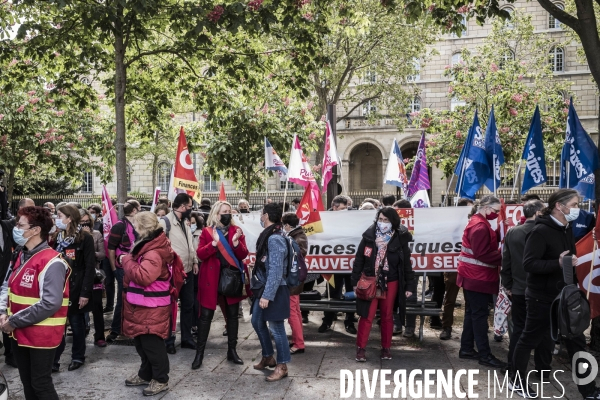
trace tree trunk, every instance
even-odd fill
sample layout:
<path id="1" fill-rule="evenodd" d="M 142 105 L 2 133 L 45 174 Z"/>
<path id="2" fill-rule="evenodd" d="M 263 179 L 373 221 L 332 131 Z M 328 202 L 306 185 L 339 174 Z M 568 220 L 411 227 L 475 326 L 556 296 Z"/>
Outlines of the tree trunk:
<path id="1" fill-rule="evenodd" d="M 127 169 L 126 146 L 125 107 L 126 73 L 126 68 L 124 60 L 125 54 L 125 48 L 122 31 L 122 25 L 121 20 L 122 16 L 122 6 L 117 5 L 118 9 L 115 24 L 115 42 L 114 46 L 115 52 L 115 108 L 116 134 L 114 143 L 116 155 L 117 200 L 121 204 L 126 201 L 127 193 Z M 123 208 L 119 207 L 120 211 Z"/>
<path id="2" fill-rule="evenodd" d="M 15 181 L 16 177 L 16 166 L 15 168 L 14 166 L 9 168 L 8 181 L 7 196 L 7 200 L 9 209 L 9 211 L 11 207 L 14 188 Z"/>
<path id="3" fill-rule="evenodd" d="M 251 181 L 252 172 L 252 168 L 247 166 L 246 171 L 246 183 L 244 193 L 246 201 L 250 201 Z"/>

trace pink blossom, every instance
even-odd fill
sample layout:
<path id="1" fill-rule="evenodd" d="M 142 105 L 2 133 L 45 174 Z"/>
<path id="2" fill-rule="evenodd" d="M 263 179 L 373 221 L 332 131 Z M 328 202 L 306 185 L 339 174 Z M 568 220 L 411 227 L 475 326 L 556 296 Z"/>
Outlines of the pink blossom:
<path id="1" fill-rule="evenodd" d="M 290 99 L 287 97 L 286 97 L 283 99 L 284 103 L 284 104 L 286 107 L 290 105 Z"/>
<path id="2" fill-rule="evenodd" d="M 260 7 L 263 1 L 264 0 L 251 0 L 248 4 L 248 9 L 253 12 L 258 10 Z"/>
<path id="3" fill-rule="evenodd" d="M 568 114 L 569 110 L 568 108 L 563 108 L 563 110 L 562 110 L 564 114 Z"/>
<path id="4" fill-rule="evenodd" d="M 322 115 L 320 121 L 325 122 L 326 120 L 326 115 Z"/>
<path id="5" fill-rule="evenodd" d="M 464 14 L 468 12 L 469 11 L 469 7 L 468 5 L 464 5 L 460 7 L 455 11 L 460 14 Z"/>
<path id="6" fill-rule="evenodd" d="M 48 83 L 50 84 L 47 84 L 47 89 L 49 89 L 50 90 L 55 88 L 56 86 L 56 85 L 52 83 Z"/>
<path id="7" fill-rule="evenodd" d="M 48 141 L 45 139 L 41 139 L 40 141 L 39 139 L 39 144 L 42 145 L 46 143 Z"/>
<path id="8" fill-rule="evenodd" d="M 100 94 L 97 96 L 98 100 L 104 100 L 106 98 L 105 94 Z"/>
<path id="9" fill-rule="evenodd" d="M 313 168 L 311 169 L 315 172 L 320 170 L 318 169 L 320 169 L 318 165 L 315 165 L 311 167 Z"/>
<path id="10" fill-rule="evenodd" d="M 305 115 L 307 111 L 306 108 L 302 108 L 300 112 L 303 117 Z"/>
<path id="11" fill-rule="evenodd" d="M 519 75 L 518 76 L 518 80 L 521 81 L 522 81 L 523 77 L 523 75 L 521 74 Z"/>
<path id="12" fill-rule="evenodd" d="M 499 68 L 495 63 L 491 63 L 490 68 L 490 69 L 492 72 L 496 72 L 500 69 Z"/>
<path id="13" fill-rule="evenodd" d="M 310 110 L 314 107 L 314 103 L 313 101 L 309 101 L 309 103 L 307 105 L 307 109 Z"/>
<path id="14" fill-rule="evenodd" d="M 431 119 L 429 118 L 424 118 L 421 122 L 421 128 L 427 128 L 429 127 L 431 123 Z"/>
<path id="15" fill-rule="evenodd" d="M 523 96 L 519 94 L 515 94 L 510 98 L 513 98 L 511 99 L 517 103 L 521 103 L 523 100 Z"/>
<path id="16" fill-rule="evenodd" d="M 457 132 L 456 130 L 455 136 L 460 139 L 462 135 L 461 131 L 459 129 Z"/>
<path id="17" fill-rule="evenodd" d="M 208 15 L 208 19 L 213 23 L 217 23 L 220 19 L 223 13 L 224 13 L 224 9 L 223 7 L 218 5 L 214 7 L 213 11 L 211 11 Z"/>
<path id="18" fill-rule="evenodd" d="M 56 30 L 57 29 L 61 29 L 62 28 L 62 24 L 59 23 L 55 25 Z"/>
<path id="19" fill-rule="evenodd" d="M 98 166 L 103 167 L 105 167 L 105 163 L 104 162 L 100 162 L 99 161 Z"/>
<path id="20" fill-rule="evenodd" d="M 523 66 L 525 66 L 527 64 L 526 61 L 522 61 L 519 63 Z"/>
<path id="21" fill-rule="evenodd" d="M 172 117 L 172 120 L 175 116 L 175 114 L 174 113 L 170 113 L 169 115 L 171 119 Z"/>
<path id="22" fill-rule="evenodd" d="M 317 133 L 313 132 L 307 137 L 311 140 L 314 140 L 316 138 L 316 134 Z"/>
<path id="23" fill-rule="evenodd" d="M 518 115 L 518 111 L 514 108 L 510 108 L 509 111 L 510 115 L 512 116 L 516 116 Z"/>
<path id="24" fill-rule="evenodd" d="M 21 105 L 17 110 L 17 112 L 22 113 L 24 111 L 25 107 L 25 105 Z"/>
<path id="25" fill-rule="evenodd" d="M 74 143 L 69 143 L 67 144 L 68 148 L 72 149 L 74 147 Z"/>
<path id="26" fill-rule="evenodd" d="M 82 135 L 79 135 L 77 139 L 79 140 L 77 141 L 83 141 L 83 139 L 84 139 Z"/>
<path id="27" fill-rule="evenodd" d="M 28 155 L 30 151 L 28 150 L 24 150 L 24 154 Z"/>
<path id="28" fill-rule="evenodd" d="M 510 128 L 508 127 L 503 127 L 499 130 L 503 133 L 505 133 L 509 132 Z"/>
<path id="29" fill-rule="evenodd" d="M 61 54 L 59 52 L 55 52 L 52 54 L 56 57 L 59 57 Z"/>
<path id="30" fill-rule="evenodd" d="M 31 65 L 32 61 L 33 60 L 29 59 L 24 61 L 26 65 Z"/>
<path id="31" fill-rule="evenodd" d="M 14 58 L 13 58 L 9 64 L 9 67 L 11 67 L 17 64 L 18 62 L 18 60 Z"/>
<path id="32" fill-rule="evenodd" d="M 570 99 L 565 99 L 564 102 L 565 105 L 568 106 L 570 105 Z"/>
<path id="33" fill-rule="evenodd" d="M 265 103 L 265 104 L 261 111 L 263 114 L 267 114 L 269 111 L 268 103 Z"/>
<path id="34" fill-rule="evenodd" d="M 307 21 L 312 21 L 313 19 L 313 14 L 309 12 L 307 12 L 302 15 L 304 19 L 309 20 Z"/>
<path id="35" fill-rule="evenodd" d="M 65 112 L 66 111 L 60 110 L 56 112 L 56 115 L 59 117 L 63 116 Z"/>
<path id="36" fill-rule="evenodd" d="M 36 97 L 32 98 L 31 98 L 28 100 L 30 104 L 37 104 L 35 103 L 39 102 L 40 99 Z"/>
<path id="37" fill-rule="evenodd" d="M 38 109 L 39 108 L 34 106 L 32 110 L 33 112 L 37 112 Z"/>
<path id="38" fill-rule="evenodd" d="M 454 89 L 453 86 L 449 86 L 448 89 L 448 93 L 453 93 Z"/>
<path id="39" fill-rule="evenodd" d="M 51 154 L 50 150 L 45 150 L 44 153 L 46 156 L 50 156 Z"/>
<path id="40" fill-rule="evenodd" d="M 447 70 L 451 68 L 451 65 L 445 65 L 444 69 Z"/>
<path id="41" fill-rule="evenodd" d="M 4 114 L 0 114 L 0 121 L 4 118 Z"/>
<path id="42" fill-rule="evenodd" d="M 63 140 L 64 139 L 64 135 L 61 135 L 56 138 L 59 140 Z"/>
<path id="43" fill-rule="evenodd" d="M 432 4 L 428 7 L 428 11 L 431 12 L 433 12 L 435 8 L 435 4 L 436 3 Z"/>
<path id="44" fill-rule="evenodd" d="M 36 133 L 35 136 L 37 138 L 41 137 L 41 133 Z"/>
<path id="45" fill-rule="evenodd" d="M 67 159 L 67 155 L 65 154 L 61 154 L 60 157 L 62 160 L 66 160 Z"/>
<path id="46" fill-rule="evenodd" d="M 34 90 L 30 91 L 29 91 L 26 93 L 30 96 L 32 96 L 36 94 L 36 91 Z"/>
<path id="47" fill-rule="evenodd" d="M 208 114 L 204 113 L 200 116 L 202 116 L 202 118 L 207 119 L 208 118 Z"/>
<path id="48" fill-rule="evenodd" d="M 134 117 L 133 124 L 138 125 L 139 123 L 139 122 L 136 117 L 135 119 Z"/>
<path id="49" fill-rule="evenodd" d="M 410 159 L 408 158 L 404 158 L 403 161 L 405 164 L 409 163 L 410 161 Z"/>
<path id="50" fill-rule="evenodd" d="M 415 112 L 412 112 L 409 114 L 411 118 L 417 117 L 420 113 L 417 111 L 413 111 Z"/>

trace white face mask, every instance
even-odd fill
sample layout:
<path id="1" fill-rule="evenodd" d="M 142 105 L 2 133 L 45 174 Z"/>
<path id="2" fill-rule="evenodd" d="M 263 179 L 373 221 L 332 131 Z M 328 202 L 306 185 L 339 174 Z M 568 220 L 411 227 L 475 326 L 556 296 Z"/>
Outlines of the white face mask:
<path id="1" fill-rule="evenodd" d="M 379 222 L 378 220 L 377 224 L 379 229 L 382 233 L 385 233 L 392 229 L 392 223 L 390 222 Z"/>
<path id="2" fill-rule="evenodd" d="M 578 218 L 580 209 L 578 208 L 570 208 L 569 210 L 569 214 L 567 214 L 563 213 L 563 214 L 568 222 L 571 222 L 577 219 Z"/>

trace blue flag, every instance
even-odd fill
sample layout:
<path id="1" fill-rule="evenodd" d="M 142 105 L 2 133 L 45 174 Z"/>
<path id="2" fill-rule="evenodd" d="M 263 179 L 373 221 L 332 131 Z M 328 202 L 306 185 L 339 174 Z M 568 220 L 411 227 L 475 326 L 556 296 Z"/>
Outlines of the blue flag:
<path id="1" fill-rule="evenodd" d="M 567 121 L 565 140 L 561 155 L 561 170 L 559 188 L 573 188 L 577 186 L 578 182 L 590 175 L 597 169 L 599 164 L 597 147 L 591 138 L 583 128 L 574 108 L 572 99 L 571 99 Z"/>
<path id="2" fill-rule="evenodd" d="M 456 175 L 460 178 L 464 164 L 465 155 L 468 154 L 470 147 L 470 143 L 472 143 L 474 131 L 473 128 L 473 124 L 469 129 L 465 142 L 462 149 L 457 163 L 454 172 L 455 176 Z"/>
<path id="3" fill-rule="evenodd" d="M 485 139 L 485 150 L 487 155 L 489 167 L 491 167 L 489 176 L 485 183 L 489 190 L 493 192 L 500 187 L 501 182 L 500 171 L 500 166 L 504 164 L 504 160 L 503 151 L 496 125 L 493 105 L 489 116 Z"/>
<path id="4" fill-rule="evenodd" d="M 543 184 L 547 181 L 547 174 L 545 162 L 545 151 L 543 145 L 543 138 L 539 108 L 537 105 L 532 119 L 528 136 L 526 140 L 524 150 L 521 159 L 526 160 L 526 164 L 521 194 L 523 194 L 533 187 Z"/>
<path id="5" fill-rule="evenodd" d="M 579 183 L 573 188 L 578 191 L 583 198 L 583 200 L 595 200 L 595 178 L 594 173 L 592 173 L 585 177 L 581 181 L 580 179 Z"/>
<path id="6" fill-rule="evenodd" d="M 476 111 L 469 135 L 469 142 L 464 145 L 469 148 L 465 153 L 463 160 L 462 166 L 457 184 L 456 191 L 460 197 L 468 198 L 473 200 L 476 193 L 481 187 L 490 174 L 490 168 L 485 149 L 485 145 L 483 133 L 481 129 Z"/>

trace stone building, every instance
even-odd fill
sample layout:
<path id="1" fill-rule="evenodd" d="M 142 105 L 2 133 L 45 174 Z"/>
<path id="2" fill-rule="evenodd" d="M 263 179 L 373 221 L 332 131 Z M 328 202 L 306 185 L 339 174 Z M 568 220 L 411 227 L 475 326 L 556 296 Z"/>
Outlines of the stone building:
<path id="1" fill-rule="evenodd" d="M 366 195 L 370 193 L 397 193 L 396 187 L 383 184 L 383 178 L 391 145 L 397 139 L 404 158 L 415 156 L 420 136 L 420 130 L 408 128 L 401 133 L 390 118 L 369 123 L 365 117 L 370 105 L 360 107 L 349 117 L 337 123 L 338 141 L 338 153 L 342 160 L 341 179 L 345 192 Z M 473 49 L 481 45 L 491 30 L 491 23 L 480 26 L 473 20 L 469 20 L 462 36 L 444 35 L 433 45 L 437 54 L 430 57 L 426 64 L 420 65 L 418 74 L 412 78 L 420 93 L 412 102 L 410 111 L 417 111 L 424 107 L 445 110 L 451 109 L 462 103 L 451 100 L 447 95 L 450 79 L 443 76 L 445 66 L 458 62 L 462 48 Z M 547 49 L 551 55 L 555 78 L 572 81 L 571 92 L 577 99 L 576 109 L 584 127 L 593 137 L 598 133 L 598 93 L 586 63 L 580 63 L 577 57 L 578 43 L 572 42 L 562 48 Z M 551 16 L 536 2 L 520 1 L 507 7 L 512 11 L 517 8 L 531 14 L 535 32 L 548 34 L 550 38 L 563 42 L 567 39 L 567 34 L 562 28 L 560 23 Z M 152 192 L 152 177 L 148 162 L 138 161 L 130 165 L 130 191 Z M 448 183 L 440 170 L 431 167 L 430 176 L 432 187 L 430 195 L 433 206 L 440 204 Z M 199 179 L 203 182 L 204 192 L 218 191 L 221 180 L 201 174 L 202 161 L 197 154 L 194 161 Z M 157 181 L 162 188 L 167 189 L 171 163 L 165 159 L 159 166 Z M 89 192 L 99 193 L 100 183 L 87 173 L 85 189 Z M 269 180 L 268 191 L 283 191 L 284 184 L 274 177 Z M 548 176 L 558 175 L 558 170 L 548 164 Z M 116 192 L 116 182 L 107 186 L 112 193 Z M 225 181 L 227 192 L 235 189 Z M 287 149 L 276 149 L 281 153 Z"/>

